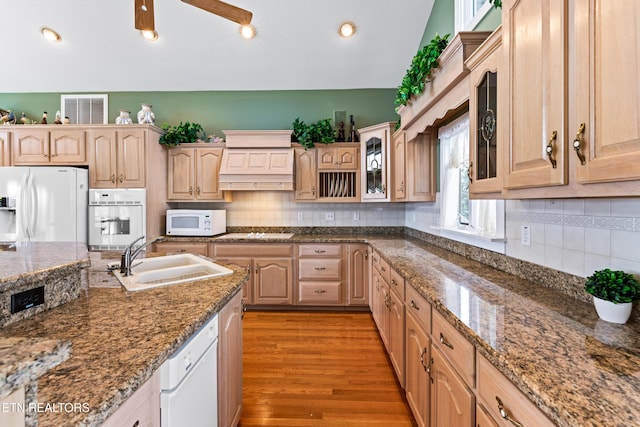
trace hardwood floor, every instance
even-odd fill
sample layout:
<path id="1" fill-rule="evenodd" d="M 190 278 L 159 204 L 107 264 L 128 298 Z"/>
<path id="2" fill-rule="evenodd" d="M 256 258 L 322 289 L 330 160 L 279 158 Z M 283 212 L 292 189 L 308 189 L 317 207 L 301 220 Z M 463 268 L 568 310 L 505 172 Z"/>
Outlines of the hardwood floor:
<path id="1" fill-rule="evenodd" d="M 398 385 L 370 313 L 282 312 L 250 312 L 245 313 L 243 328 L 244 350 L 243 400 L 244 408 L 240 423 L 242 427 L 259 426 L 416 426 L 415 422 L 404 397 L 404 392 Z"/>

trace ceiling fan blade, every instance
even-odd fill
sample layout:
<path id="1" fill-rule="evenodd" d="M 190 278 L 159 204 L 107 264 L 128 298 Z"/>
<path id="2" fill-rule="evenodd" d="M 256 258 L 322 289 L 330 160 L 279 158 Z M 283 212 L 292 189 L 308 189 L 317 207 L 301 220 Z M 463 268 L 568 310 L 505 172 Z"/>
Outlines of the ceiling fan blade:
<path id="1" fill-rule="evenodd" d="M 134 3 L 135 28 L 139 30 L 146 31 L 155 31 L 154 15 L 154 11 L 153 0 L 135 0 Z"/>
<path id="2" fill-rule="evenodd" d="M 218 0 L 181 0 L 184 2 L 212 13 L 242 25 L 249 25 L 252 19 L 252 12 L 246 10 Z"/>

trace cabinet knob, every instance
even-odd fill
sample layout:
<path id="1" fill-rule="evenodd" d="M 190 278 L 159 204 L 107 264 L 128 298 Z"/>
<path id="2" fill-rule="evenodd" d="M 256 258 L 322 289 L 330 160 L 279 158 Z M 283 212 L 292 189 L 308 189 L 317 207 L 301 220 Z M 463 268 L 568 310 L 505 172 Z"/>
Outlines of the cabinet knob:
<path id="1" fill-rule="evenodd" d="M 552 166 L 554 169 L 557 167 L 557 163 L 555 158 L 554 157 L 553 152 L 554 154 L 554 142 L 556 141 L 557 137 L 557 131 L 554 130 L 550 139 L 546 147 L 546 152 L 550 162 L 551 162 Z"/>
<path id="2" fill-rule="evenodd" d="M 316 191 L 316 187 L 314 186 L 312 186 L 312 195 L 314 195 L 315 197 Z"/>
<path id="3" fill-rule="evenodd" d="M 497 395 L 496 398 L 498 406 L 498 410 L 502 418 L 508 421 L 513 425 L 517 427 L 524 427 L 521 423 L 513 419 L 508 413 L 504 407 L 503 403 Z"/>
<path id="4" fill-rule="evenodd" d="M 111 182 L 114 183 L 115 183 L 116 178 L 115 175 L 116 174 L 112 174 L 111 178 Z"/>
<path id="5" fill-rule="evenodd" d="M 575 138 L 573 142 L 573 147 L 581 163 L 581 165 L 585 165 L 586 163 L 586 159 L 584 155 L 581 150 L 581 138 L 584 133 L 585 129 L 585 123 L 581 123 L 581 124 Z"/>
<path id="6" fill-rule="evenodd" d="M 188 190 L 189 194 L 192 195 L 193 195 L 193 188 L 191 185 Z"/>
<path id="7" fill-rule="evenodd" d="M 120 174 L 119 178 L 119 182 L 122 183 L 124 182 L 124 178 L 123 174 Z"/>
<path id="8" fill-rule="evenodd" d="M 199 186 L 197 186 L 196 189 L 196 194 L 199 195 L 200 195 L 201 191 Z"/>

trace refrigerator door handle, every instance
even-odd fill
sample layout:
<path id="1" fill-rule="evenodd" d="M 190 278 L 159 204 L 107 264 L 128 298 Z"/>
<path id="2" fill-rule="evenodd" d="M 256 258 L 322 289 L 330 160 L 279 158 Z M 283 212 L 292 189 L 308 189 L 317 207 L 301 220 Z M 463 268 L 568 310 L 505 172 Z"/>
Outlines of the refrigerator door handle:
<path id="1" fill-rule="evenodd" d="M 34 179 L 32 174 L 30 174 L 29 177 L 30 206 L 29 211 L 30 215 L 29 228 L 30 238 L 34 238 L 37 224 L 38 212 L 38 207 L 37 192 L 33 180 Z"/>
<path id="2" fill-rule="evenodd" d="M 27 198 L 29 174 L 27 173 L 24 177 L 21 184 L 20 189 L 19 214 L 20 227 L 21 227 L 23 236 L 29 239 L 29 225 L 27 220 L 28 202 Z"/>

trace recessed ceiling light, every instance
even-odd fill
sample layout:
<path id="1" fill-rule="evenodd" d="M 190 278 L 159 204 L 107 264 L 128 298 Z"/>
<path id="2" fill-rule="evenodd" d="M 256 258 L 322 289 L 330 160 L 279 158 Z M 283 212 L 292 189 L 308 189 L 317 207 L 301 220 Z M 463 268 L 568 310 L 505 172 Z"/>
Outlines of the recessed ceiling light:
<path id="1" fill-rule="evenodd" d="M 141 34 L 146 40 L 151 41 L 156 41 L 158 38 L 158 33 L 154 30 L 141 30 L 140 32 Z"/>
<path id="2" fill-rule="evenodd" d="M 42 35 L 48 40 L 54 42 L 60 42 L 62 38 L 61 35 L 52 29 L 47 27 L 42 27 L 41 30 Z"/>
<path id="3" fill-rule="evenodd" d="M 242 25 L 240 28 L 240 32 L 242 36 L 246 39 L 250 39 L 254 38 L 256 34 L 256 30 L 254 26 L 249 24 L 250 25 Z"/>
<path id="4" fill-rule="evenodd" d="M 341 36 L 346 38 L 350 37 L 354 35 L 356 31 L 356 27 L 354 23 L 352 22 L 344 22 L 339 26 L 339 30 L 338 31 L 340 35 Z"/>

